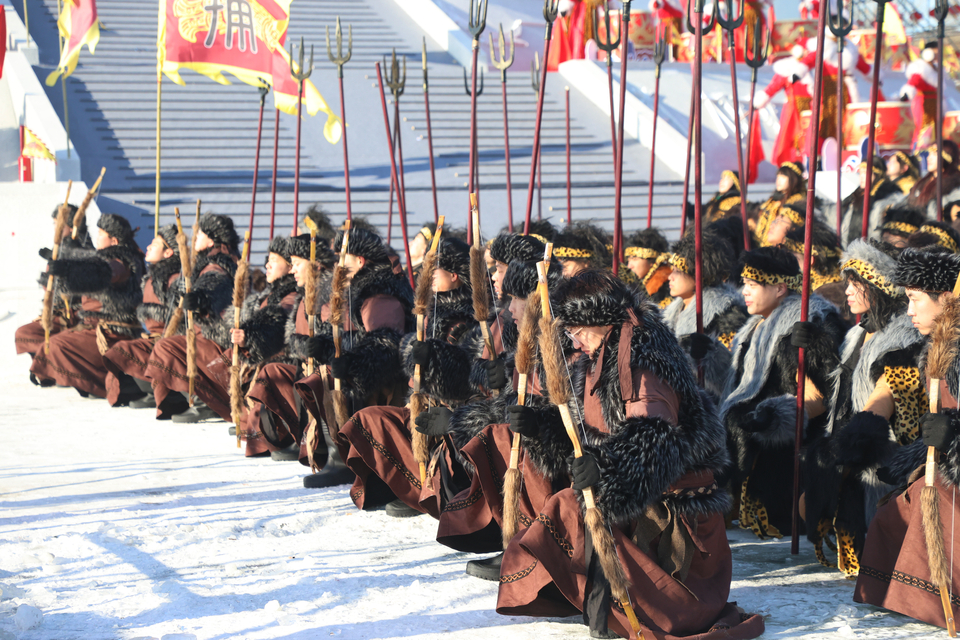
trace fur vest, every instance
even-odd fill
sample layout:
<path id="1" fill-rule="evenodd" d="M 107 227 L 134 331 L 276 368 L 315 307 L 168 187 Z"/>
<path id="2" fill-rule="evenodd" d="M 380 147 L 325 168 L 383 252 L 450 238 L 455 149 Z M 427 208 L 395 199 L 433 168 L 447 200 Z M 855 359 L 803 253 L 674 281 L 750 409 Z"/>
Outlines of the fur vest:
<path id="1" fill-rule="evenodd" d="M 203 337 L 214 342 L 222 349 L 232 349 L 230 330 L 233 324 L 232 300 L 237 261 L 232 255 L 211 249 L 199 253 L 193 267 L 191 279 L 191 290 L 202 294 L 205 309 L 194 313 L 195 326 L 199 326 Z M 182 278 L 175 283 L 177 299 L 184 294 L 185 283 Z M 180 332 L 185 331 L 186 323 L 181 323 Z"/>
<path id="2" fill-rule="evenodd" d="M 172 316 L 173 310 L 179 303 L 179 297 L 174 295 L 176 281 L 170 282 L 173 276 L 179 276 L 181 269 L 181 261 L 177 254 L 149 266 L 143 285 L 145 294 L 148 286 L 155 297 L 160 302 L 144 302 L 138 307 L 137 314 L 139 320 L 145 323 L 151 321 L 165 326 Z"/>
<path id="3" fill-rule="evenodd" d="M 434 298 L 435 304 L 427 310 L 425 337 L 432 347 L 430 362 L 421 368 L 421 390 L 443 404 L 455 406 L 465 401 L 476 393 L 476 389 L 470 384 L 471 372 L 475 362 L 462 351 L 466 336 L 477 328 L 478 324 L 474 318 L 471 288 L 460 287 L 452 291 L 437 293 Z M 412 378 L 415 366 L 412 359 L 412 344 L 416 337 L 416 333 L 408 333 L 401 342 L 401 357 L 406 375 Z"/>
<path id="4" fill-rule="evenodd" d="M 285 328 L 289 315 L 296 312 L 296 306 L 292 310 L 282 304 L 287 297 L 297 293 L 296 281 L 293 275 L 289 274 L 269 284 L 261 291 L 248 296 L 241 311 L 241 322 L 240 327 L 245 333 L 245 345 L 241 352 L 247 364 L 257 366 L 283 351 L 285 340 Z"/>
<path id="5" fill-rule="evenodd" d="M 928 173 L 915 183 L 907 197 L 906 203 L 910 206 L 919 208 L 925 211 L 926 217 L 933 220 L 937 219 L 936 202 L 936 174 Z M 953 200 L 960 199 L 960 170 L 944 171 L 943 182 L 943 205 L 947 204 Z"/>
<path id="6" fill-rule="evenodd" d="M 735 335 L 747 320 L 748 316 L 742 295 L 728 283 L 717 286 L 705 288 L 703 292 L 703 316 L 704 334 L 714 339 L 714 345 L 700 363 L 704 371 L 705 388 L 716 398 L 720 397 L 726 387 L 732 371 L 729 347 Z M 683 299 L 677 298 L 663 312 L 664 323 L 676 334 L 684 351 L 689 354 L 690 342 L 687 336 L 696 332 L 696 300 L 684 308 Z M 696 372 L 697 364 L 690 358 L 691 369 Z"/>
<path id="7" fill-rule="evenodd" d="M 653 502 L 663 501 L 675 512 L 689 516 L 725 511 L 730 505 L 725 491 L 717 490 L 692 497 L 669 494 L 670 486 L 686 474 L 701 472 L 723 473 L 729 462 L 723 427 L 709 398 L 700 390 L 675 337 L 659 318 L 656 309 L 647 302 L 633 310 L 636 319 L 615 327 L 608 336 L 598 381 L 594 389 L 586 390 L 590 361 L 582 357 L 572 369 L 573 387 L 577 406 L 572 408 L 573 416 L 583 415 L 582 402 L 587 392 L 598 394 L 602 408 L 604 425 L 584 424 L 584 448 L 595 456 L 600 467 L 600 480 L 594 487 L 597 504 L 607 521 L 613 524 L 624 524 L 637 520 Z M 676 393 L 678 400 L 678 418 L 676 426 L 656 417 L 627 417 L 618 364 L 621 357 L 628 357 L 630 369 L 648 371 Z M 539 437 L 525 438 L 524 443 L 531 460 L 547 478 L 555 479 L 568 473 L 572 447 L 563 427 L 558 424 L 555 412 L 548 412 L 542 421 Z M 620 354 L 621 333 L 629 330 L 629 353 Z"/>
<path id="8" fill-rule="evenodd" d="M 872 184 L 870 203 L 870 218 L 868 222 L 868 238 L 879 239 L 880 233 L 878 229 L 883 223 L 884 215 L 889 208 L 905 199 L 903 192 L 895 183 L 884 178 L 877 183 Z M 841 243 L 845 248 L 851 241 L 861 238 L 863 214 L 863 190 L 859 188 L 843 201 L 843 213 L 841 227 Z"/>
<path id="9" fill-rule="evenodd" d="M 142 255 L 137 248 L 121 245 L 117 245 L 100 250 L 91 256 L 65 260 L 69 272 L 59 278 L 65 290 L 77 294 L 82 294 L 85 299 L 94 303 L 79 311 L 78 315 L 85 324 L 107 323 L 109 332 L 130 338 L 140 337 L 141 329 L 136 310 L 142 301 L 141 283 L 144 272 Z M 109 263 L 119 261 L 128 272 L 125 281 L 112 283 L 113 269 Z"/>

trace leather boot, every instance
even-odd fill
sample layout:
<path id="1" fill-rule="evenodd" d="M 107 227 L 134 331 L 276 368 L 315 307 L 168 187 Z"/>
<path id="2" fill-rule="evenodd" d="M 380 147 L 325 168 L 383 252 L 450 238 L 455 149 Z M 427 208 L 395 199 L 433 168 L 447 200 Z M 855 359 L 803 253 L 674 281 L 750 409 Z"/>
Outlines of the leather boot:
<path id="1" fill-rule="evenodd" d="M 321 471 L 304 477 L 303 484 L 305 488 L 323 488 L 348 484 L 352 484 L 357 476 L 345 464 L 339 454 L 338 448 L 331 438 L 326 424 L 321 421 L 319 427 L 326 443 L 327 453 L 327 459 Z"/>

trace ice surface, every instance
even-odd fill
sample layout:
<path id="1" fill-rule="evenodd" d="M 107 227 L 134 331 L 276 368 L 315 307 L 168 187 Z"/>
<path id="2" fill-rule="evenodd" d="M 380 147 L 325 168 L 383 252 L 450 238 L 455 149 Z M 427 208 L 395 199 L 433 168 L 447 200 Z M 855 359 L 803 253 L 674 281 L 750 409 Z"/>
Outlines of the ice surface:
<path id="1" fill-rule="evenodd" d="M 471 557 L 435 543 L 436 523 L 427 516 L 395 520 L 381 512 L 357 512 L 344 488 L 308 491 L 300 485 L 305 468 L 296 463 L 244 458 L 223 423 L 181 425 L 155 421 L 151 410 L 111 409 L 105 402 L 81 399 L 73 390 L 34 388 L 27 379 L 28 357 L 13 356 L 14 328 L 38 316 L 40 295 L 27 282 L 40 269 L 22 267 L 0 285 L 0 318 L 6 309 L 14 313 L 0 325 L 0 457 L 0 637 L 39 640 L 229 639 L 404 638 L 420 640 L 458 639 L 564 640 L 588 637 L 578 619 L 542 620 L 496 615 L 496 584 L 467 577 L 462 570 Z M 853 582 L 817 564 L 810 546 L 803 542 L 799 557 L 789 556 L 789 541 L 759 541 L 745 531 L 730 531 L 735 564 L 731 600 L 766 617 L 767 638 L 945 638 L 945 632 L 892 613 L 852 603 Z M 21 635 L 15 613 L 26 605 L 43 610 L 42 625 Z"/>
<path id="2" fill-rule="evenodd" d="M 39 626 L 41 624 L 43 616 L 41 610 L 33 606 L 24 604 L 18 607 L 13 617 L 16 627 L 21 631 L 29 630 Z"/>

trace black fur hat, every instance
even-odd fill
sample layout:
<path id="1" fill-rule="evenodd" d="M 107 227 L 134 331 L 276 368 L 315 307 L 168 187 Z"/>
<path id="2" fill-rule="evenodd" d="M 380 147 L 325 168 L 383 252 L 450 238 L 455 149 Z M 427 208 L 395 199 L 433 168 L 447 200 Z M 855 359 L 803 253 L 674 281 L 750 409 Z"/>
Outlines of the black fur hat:
<path id="1" fill-rule="evenodd" d="M 547 220 L 537 220 L 530 223 L 529 235 L 551 242 L 556 238 L 558 232 L 555 226 Z"/>
<path id="2" fill-rule="evenodd" d="M 519 260 L 527 262 L 542 260 L 545 252 L 545 244 L 533 237 L 516 234 L 500 234 L 493 241 L 490 247 L 491 255 L 494 260 L 507 264 L 515 260 Z"/>
<path id="3" fill-rule="evenodd" d="M 111 237 L 116 239 L 120 244 L 127 245 L 134 244 L 134 235 L 129 221 L 118 214 L 102 213 L 96 225 L 102 229 Z"/>
<path id="4" fill-rule="evenodd" d="M 654 260 L 658 255 L 669 251 L 670 249 L 668 240 L 658 228 L 653 227 L 640 230 L 631 235 L 625 242 L 625 258 L 637 257 Z M 648 251 L 634 251 L 631 256 L 631 249 L 642 250 Z"/>
<path id="5" fill-rule="evenodd" d="M 388 251 L 379 235 L 364 228 L 355 228 L 351 226 L 349 237 L 347 252 L 352 255 L 361 257 L 372 263 L 389 263 Z M 332 248 L 335 254 L 339 254 L 343 242 L 344 232 L 339 230 L 336 237 Z"/>
<path id="6" fill-rule="evenodd" d="M 524 298 L 528 297 L 537 286 L 539 279 L 537 268 L 537 262 L 526 262 L 518 260 L 510 262 L 504 276 L 501 286 L 503 295 Z M 562 267 L 557 260 L 552 260 L 548 272 L 548 284 L 551 290 L 557 285 L 562 278 Z"/>
<path id="7" fill-rule="evenodd" d="M 883 234 L 885 233 L 902 238 L 907 238 L 918 230 L 918 229 L 927 219 L 923 210 L 903 204 L 891 206 L 885 213 L 883 221 L 878 230 Z"/>
<path id="8" fill-rule="evenodd" d="M 173 250 L 175 254 L 179 254 L 179 248 L 177 242 L 177 228 L 175 224 L 170 224 L 160 227 L 158 234 L 168 248 Z"/>
<path id="9" fill-rule="evenodd" d="M 330 220 L 328 215 L 319 203 L 315 203 L 309 207 L 304 217 L 313 221 L 317 227 L 317 238 L 325 240 L 327 244 L 336 237 L 336 230 Z"/>
<path id="10" fill-rule="evenodd" d="M 351 222 L 351 230 L 356 229 L 362 229 L 379 236 L 380 234 L 379 230 L 363 216 L 353 216 Z M 337 231 L 339 235 L 339 229 Z"/>
<path id="11" fill-rule="evenodd" d="M 743 232 L 743 219 L 738 215 L 731 215 L 719 219 L 708 224 L 705 229 L 714 233 L 724 238 L 730 245 L 734 253 L 734 263 L 738 260 L 744 249 Z"/>
<path id="12" fill-rule="evenodd" d="M 925 221 L 908 239 L 908 247 L 919 248 L 930 246 L 939 246 L 953 253 L 960 251 L 960 234 L 948 223 L 936 221 Z"/>
<path id="13" fill-rule="evenodd" d="M 72 225 L 73 219 L 79 207 L 71 204 L 67 204 L 68 216 L 68 224 Z M 60 209 L 60 205 L 54 206 L 51 216 L 54 219 L 56 219 L 59 213 Z"/>
<path id="14" fill-rule="evenodd" d="M 290 237 L 280 235 L 273 238 L 269 246 L 268 253 L 273 253 L 282 257 L 285 261 L 290 262 L 291 250 Z"/>
<path id="15" fill-rule="evenodd" d="M 704 229 L 702 237 L 702 282 L 705 287 L 717 286 L 730 278 L 736 263 L 735 253 L 729 242 L 723 237 L 709 229 Z M 692 230 L 676 243 L 670 263 L 676 269 L 694 278 L 695 270 L 695 239 Z"/>
<path id="16" fill-rule="evenodd" d="M 600 269 L 588 269 L 569 279 L 562 280 L 551 292 L 551 302 L 556 318 L 566 326 L 601 326 L 618 325 L 628 319 L 628 310 L 638 307 L 638 300 L 625 283 L 610 273 Z"/>
<path id="17" fill-rule="evenodd" d="M 747 278 L 766 284 L 787 284 L 789 288 L 795 291 L 799 291 L 802 280 L 802 275 L 797 261 L 792 253 L 780 247 L 763 247 L 742 253 L 740 261 L 740 279 Z"/>
<path id="18" fill-rule="evenodd" d="M 470 264 L 469 245 L 464 241 L 443 234 L 438 245 L 438 255 L 437 266 L 446 271 L 457 274 L 463 284 L 470 286 Z"/>
<path id="19" fill-rule="evenodd" d="M 920 249 L 907 248 L 899 255 L 894 279 L 894 283 L 905 288 L 917 289 L 929 292 L 944 292 L 953 290 L 960 270 L 960 256 L 937 246 Z"/>
<path id="20" fill-rule="evenodd" d="M 580 260 L 587 261 L 592 268 L 602 268 L 612 265 L 611 251 L 606 246 L 610 243 L 605 232 L 597 226 L 587 222 L 576 222 L 559 233 L 554 240 L 554 256 L 561 260 Z"/>
<path id="21" fill-rule="evenodd" d="M 818 217 L 814 217 L 811 233 L 812 237 L 812 247 L 813 253 L 816 257 L 814 263 L 814 270 L 821 274 L 835 274 L 839 269 L 842 252 L 839 239 L 835 231 L 828 224 Z M 805 238 L 805 227 L 791 229 L 786 235 L 786 239 L 781 246 L 792 253 L 803 254 Z"/>
<path id="22" fill-rule="evenodd" d="M 239 254 L 239 238 L 234 226 L 234 222 L 229 216 L 207 213 L 202 216 L 200 220 L 200 230 L 204 232 L 215 244 L 226 246 L 232 254 Z"/>

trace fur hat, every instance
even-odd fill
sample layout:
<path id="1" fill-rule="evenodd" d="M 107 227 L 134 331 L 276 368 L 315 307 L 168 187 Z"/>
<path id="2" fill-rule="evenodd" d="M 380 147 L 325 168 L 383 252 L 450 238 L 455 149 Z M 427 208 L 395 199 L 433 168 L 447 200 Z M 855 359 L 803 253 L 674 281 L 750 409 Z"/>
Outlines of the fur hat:
<path id="1" fill-rule="evenodd" d="M 639 303 L 634 293 L 618 278 L 603 270 L 588 269 L 569 279 L 562 280 L 551 292 L 551 304 L 556 317 L 564 326 L 601 326 L 618 325 L 628 319 L 628 311 L 637 307 Z"/>
<path id="2" fill-rule="evenodd" d="M 462 283 L 468 286 L 470 285 L 470 255 L 469 246 L 463 241 L 453 237 L 449 237 L 444 234 L 441 238 L 438 247 L 438 254 L 437 267 L 458 275 Z"/>
<path id="3" fill-rule="evenodd" d="M 903 204 L 891 206 L 885 213 L 883 221 L 878 230 L 883 234 L 885 233 L 902 238 L 907 238 L 916 232 L 920 226 L 924 224 L 926 217 L 923 210 Z"/>
<path id="4" fill-rule="evenodd" d="M 363 229 L 380 237 L 380 231 L 363 216 L 353 216 L 351 220 L 351 230 L 356 229 Z"/>
<path id="5" fill-rule="evenodd" d="M 709 232 L 713 232 L 727 241 L 734 252 L 734 261 L 736 262 L 743 251 L 743 219 L 738 215 L 730 215 L 709 223 L 704 229 Z"/>
<path id="6" fill-rule="evenodd" d="M 802 284 L 802 274 L 793 254 L 779 247 L 763 247 L 742 253 L 740 261 L 740 279 L 750 279 L 766 285 L 785 284 L 793 291 L 799 292 Z"/>
<path id="7" fill-rule="evenodd" d="M 857 239 L 849 244 L 843 256 L 842 275 L 846 276 L 855 274 L 863 281 L 891 297 L 901 297 L 904 293 L 902 287 L 895 285 L 897 263 L 894 258 L 883 251 L 876 242 L 862 239 Z"/>
<path id="8" fill-rule="evenodd" d="M 97 223 L 98 227 L 106 232 L 110 237 L 114 238 L 121 244 L 127 245 L 134 244 L 134 233 L 128 220 L 116 214 L 102 213 Z"/>
<path id="9" fill-rule="evenodd" d="M 350 228 L 347 253 L 363 258 L 369 262 L 378 263 L 389 263 L 389 254 L 380 236 L 364 228 Z M 336 237 L 332 248 L 335 254 L 339 254 L 343 242 L 344 232 L 339 230 Z"/>
<path id="10" fill-rule="evenodd" d="M 68 224 L 72 225 L 73 219 L 79 207 L 71 204 L 67 204 L 68 216 Z M 59 213 L 60 209 L 60 205 L 56 205 L 52 211 L 51 218 L 56 219 Z"/>
<path id="11" fill-rule="evenodd" d="M 726 239 L 708 228 L 703 230 L 702 239 L 702 280 L 705 287 L 717 286 L 731 277 L 736 261 L 734 249 Z M 676 243 L 670 263 L 672 267 L 692 277 L 695 277 L 695 239 L 692 230 Z"/>
<path id="12" fill-rule="evenodd" d="M 233 254 L 238 254 L 239 238 L 235 228 L 233 220 L 229 216 L 207 213 L 202 216 L 200 220 L 200 230 L 204 232 L 215 244 L 227 246 Z"/>
<path id="13" fill-rule="evenodd" d="M 172 249 L 175 254 L 179 254 L 179 248 L 177 242 L 177 228 L 175 224 L 169 224 L 159 228 L 158 236 L 160 236 L 167 248 Z"/>
<path id="14" fill-rule="evenodd" d="M 529 235 L 533 236 L 542 241 L 552 242 L 556 237 L 558 232 L 555 226 L 547 220 L 537 220 L 530 223 Z"/>
<path id="15" fill-rule="evenodd" d="M 561 260 L 578 260 L 587 261 L 592 268 L 602 268 L 610 265 L 612 260 L 611 253 L 607 246 L 609 244 L 607 234 L 601 229 L 595 225 L 587 222 L 577 222 L 560 232 L 554 240 L 554 256 Z"/>
<path id="16" fill-rule="evenodd" d="M 929 292 L 943 292 L 952 291 L 955 285 L 957 277 L 960 272 L 960 256 L 938 247 L 918 248 L 907 248 L 901 253 L 897 263 L 894 284 L 906 288 L 923 290 Z"/>
<path id="17" fill-rule="evenodd" d="M 836 274 L 840 266 L 840 260 L 842 253 L 839 238 L 834 230 L 826 222 L 815 216 L 813 222 L 811 233 L 812 237 L 812 251 L 816 258 L 814 265 L 814 270 L 822 274 Z M 794 254 L 804 254 L 805 228 L 792 228 L 787 234 L 781 247 Z"/>
<path id="18" fill-rule="evenodd" d="M 295 256 L 302 259 L 309 260 L 310 254 L 310 234 L 301 234 L 297 236 L 284 238 L 286 246 L 286 255 L 288 260 Z M 322 243 L 318 242 L 317 244 L 318 250 Z"/>
<path id="19" fill-rule="evenodd" d="M 941 152 L 942 169 L 947 170 L 951 170 L 957 167 L 960 162 L 960 151 L 957 144 L 951 140 L 945 138 Z M 928 155 L 936 153 L 937 146 L 934 144 L 927 149 Z"/>
<path id="20" fill-rule="evenodd" d="M 508 264 L 514 260 L 520 260 L 525 262 L 542 260 L 545 252 L 545 244 L 532 236 L 516 234 L 500 234 L 493 241 L 490 247 L 491 255 L 496 261 Z"/>
<path id="21" fill-rule="evenodd" d="M 919 248 L 936 245 L 954 253 L 960 252 L 960 234 L 949 223 L 934 221 L 926 221 L 919 227 L 917 231 L 908 238 L 908 247 Z"/>
<path id="22" fill-rule="evenodd" d="M 509 263 L 501 285 L 502 291 L 505 296 L 510 296 L 524 298 L 528 297 L 535 289 L 539 281 L 539 277 L 537 269 L 537 262 L 531 261 L 526 262 L 518 260 L 514 260 Z M 548 284 L 551 290 L 557 285 L 562 278 L 562 268 L 558 261 L 552 260 L 548 270 Z"/>
<path id="23" fill-rule="evenodd" d="M 637 257 L 649 260 L 654 260 L 661 254 L 669 251 L 669 243 L 661 231 L 657 228 L 652 227 L 637 231 L 625 241 L 625 258 Z"/>
<path id="24" fill-rule="evenodd" d="M 897 151 L 890 157 L 895 157 L 901 165 L 906 168 L 906 174 L 915 178 L 919 178 L 920 164 L 918 159 L 915 155 L 907 153 L 903 151 Z"/>
<path id="25" fill-rule="evenodd" d="M 286 261 L 290 263 L 291 249 L 288 237 L 279 235 L 272 239 L 269 246 L 268 253 L 273 253 L 282 257 Z M 308 251 L 309 249 L 309 242 L 308 244 Z"/>
<path id="26" fill-rule="evenodd" d="M 328 215 L 319 203 L 315 203 L 309 207 L 305 215 L 305 219 L 311 219 L 317 227 L 317 238 L 325 240 L 327 245 L 336 235 L 336 230 L 330 220 Z"/>
<path id="27" fill-rule="evenodd" d="M 411 239 L 411 241 L 416 238 L 417 234 L 423 236 L 425 240 L 428 247 L 431 245 L 437 226 L 435 223 L 430 222 L 424 225 Z"/>

